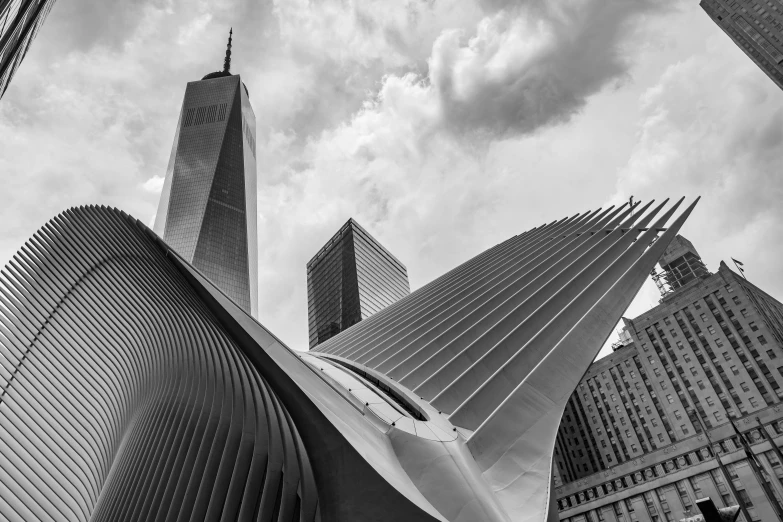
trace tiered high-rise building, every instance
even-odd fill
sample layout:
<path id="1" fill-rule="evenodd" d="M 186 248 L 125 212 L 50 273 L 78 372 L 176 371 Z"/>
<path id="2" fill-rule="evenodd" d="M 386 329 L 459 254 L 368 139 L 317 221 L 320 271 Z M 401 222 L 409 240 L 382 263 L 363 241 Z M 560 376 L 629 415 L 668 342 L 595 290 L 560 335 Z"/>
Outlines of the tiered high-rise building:
<path id="1" fill-rule="evenodd" d="M 700 5 L 712 19 L 779 87 L 783 89 L 783 3 L 779 0 L 701 0 Z"/>
<path id="2" fill-rule="evenodd" d="M 355 221 L 351 217 L 307 264 L 309 337 L 309 346 L 312 348 L 409 294 L 410 290 L 406 267 Z"/>
<path id="3" fill-rule="evenodd" d="M 258 306 L 258 269 L 255 117 L 247 90 L 239 75 L 230 74 L 231 42 L 230 37 L 223 70 L 206 75 L 201 80 L 188 83 L 177 127 L 154 228 L 175 251 L 203 273 L 245 311 L 256 317 Z"/>
<path id="4" fill-rule="evenodd" d="M 653 275 L 664 295 L 659 305 L 632 320 L 626 319 L 624 333 L 610 355 L 592 364 L 568 402 L 556 441 L 555 460 L 559 469 L 559 483 L 556 490 L 561 521 L 675 521 L 698 513 L 693 501 L 709 495 L 719 507 L 741 503 L 745 520 L 774 520 L 783 494 L 783 459 L 777 448 L 783 441 L 783 304 L 722 264 L 716 273 L 709 273 L 693 245 L 680 236 L 674 239 L 660 260 L 660 270 Z M 734 419 L 751 444 L 764 478 L 759 481 L 729 420 Z M 723 472 L 715 456 L 726 466 Z"/>
<path id="5" fill-rule="evenodd" d="M 54 4 L 54 0 L 40 0 L 14 1 L 5 0 L 0 2 L 0 99 L 4 95 L 16 71 L 24 59 L 37 34 Z"/>

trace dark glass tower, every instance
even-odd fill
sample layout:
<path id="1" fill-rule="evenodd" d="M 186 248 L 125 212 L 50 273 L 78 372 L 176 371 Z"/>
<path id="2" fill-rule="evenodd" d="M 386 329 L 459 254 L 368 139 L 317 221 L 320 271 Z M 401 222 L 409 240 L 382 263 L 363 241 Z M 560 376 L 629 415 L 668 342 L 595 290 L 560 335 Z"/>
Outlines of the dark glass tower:
<path id="1" fill-rule="evenodd" d="M 224 70 L 206 75 L 202 80 L 188 83 L 180 115 L 154 228 L 172 248 L 203 273 L 245 311 L 256 317 L 258 300 L 257 281 L 256 180 L 255 119 L 246 88 L 238 75 L 230 74 L 231 37 L 229 40 Z"/>
<path id="2" fill-rule="evenodd" d="M 0 98 L 3 96 L 13 76 L 23 60 L 46 17 L 54 4 L 54 0 L 30 0 L 24 1 L 0 0 Z"/>
<path id="3" fill-rule="evenodd" d="M 406 267 L 356 222 L 351 218 L 343 226 L 313 258 L 307 265 L 309 333 L 309 347 L 313 347 L 408 295 L 410 291 Z"/>
<path id="4" fill-rule="evenodd" d="M 702 0 L 700 5 L 713 20 L 779 87 L 783 89 L 783 5 L 777 0 Z"/>

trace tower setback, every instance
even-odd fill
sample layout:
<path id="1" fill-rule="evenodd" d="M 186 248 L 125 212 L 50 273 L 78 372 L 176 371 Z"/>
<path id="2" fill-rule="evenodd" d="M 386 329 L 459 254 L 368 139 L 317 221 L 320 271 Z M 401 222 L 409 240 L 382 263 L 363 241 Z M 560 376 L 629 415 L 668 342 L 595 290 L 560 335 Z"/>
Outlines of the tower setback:
<path id="1" fill-rule="evenodd" d="M 682 519 L 697 514 L 696 499 L 710 497 L 718 507 L 742 505 L 741 521 L 778 520 L 775 513 L 783 493 L 783 459 L 778 447 L 783 445 L 783 333 L 783 304 L 721 263 L 717 272 L 709 272 L 691 242 L 677 235 L 659 259 L 661 272 L 652 274 L 662 293 L 661 303 L 633 319 L 624 319 L 625 330 L 613 353 L 591 364 L 567 403 L 556 440 L 555 461 L 560 471 L 556 491 L 560 520 L 579 522 L 587 520 L 655 522 Z M 732 419 L 752 445 L 752 452 L 768 474 L 765 485 L 758 480 L 731 425 Z"/>

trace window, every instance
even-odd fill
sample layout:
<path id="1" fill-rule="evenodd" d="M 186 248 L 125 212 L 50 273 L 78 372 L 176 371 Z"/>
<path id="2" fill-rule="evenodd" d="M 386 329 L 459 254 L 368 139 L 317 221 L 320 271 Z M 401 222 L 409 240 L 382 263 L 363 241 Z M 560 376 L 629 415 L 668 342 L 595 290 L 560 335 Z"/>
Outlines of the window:
<path id="1" fill-rule="evenodd" d="M 724 352 L 722 353 L 724 360 L 728 361 L 731 360 L 731 357 L 728 352 Z"/>
<path id="2" fill-rule="evenodd" d="M 638 452 L 637 446 L 635 444 L 631 444 L 631 448 L 633 453 Z"/>
<path id="3" fill-rule="evenodd" d="M 619 414 L 621 413 L 621 409 L 620 406 L 616 406 L 615 409 L 616 413 Z"/>
<path id="4" fill-rule="evenodd" d="M 616 402 L 616 396 L 615 394 L 611 394 L 611 396 L 610 396 L 612 401 L 615 402 Z"/>
<path id="5" fill-rule="evenodd" d="M 636 374 L 635 371 L 632 370 L 628 373 L 630 373 L 630 377 L 632 378 L 636 378 Z"/>
<path id="6" fill-rule="evenodd" d="M 767 343 L 767 342 L 766 338 L 762 335 L 759 335 L 757 339 L 761 345 L 766 345 Z"/>
<path id="7" fill-rule="evenodd" d="M 643 350 L 644 351 L 648 351 L 648 348 L 646 343 L 642 343 L 641 346 Z"/>
<path id="8" fill-rule="evenodd" d="M 749 315 L 747 309 L 741 309 L 740 312 L 742 316 L 746 318 Z"/>
<path id="9" fill-rule="evenodd" d="M 584 394 L 583 397 L 585 401 L 586 401 L 590 400 L 588 398 L 588 394 Z"/>
<path id="10" fill-rule="evenodd" d="M 626 425 L 626 419 L 623 417 L 621 417 L 620 422 L 621 420 L 621 425 Z"/>
<path id="11" fill-rule="evenodd" d="M 693 305 L 696 310 L 700 310 L 701 308 L 701 306 L 699 302 L 697 301 L 698 302 L 694 302 Z"/>
<path id="12" fill-rule="evenodd" d="M 774 350 L 767 350 L 767 352 L 766 352 L 769 358 L 772 359 L 776 358 L 776 354 L 772 351 Z"/>
<path id="13" fill-rule="evenodd" d="M 602 447 L 605 448 L 607 447 L 606 442 L 605 440 L 601 440 Z"/>
<path id="14" fill-rule="evenodd" d="M 697 381 L 697 385 L 699 388 L 699 389 L 703 390 L 705 389 L 705 385 L 704 385 L 703 381 Z"/>
<path id="15" fill-rule="evenodd" d="M 631 438 L 631 435 L 630 430 L 625 430 L 625 434 L 626 438 Z"/>
<path id="16" fill-rule="evenodd" d="M 698 373 L 694 366 L 689 368 L 689 369 L 692 375 L 694 376 L 698 375 Z"/>
<path id="17" fill-rule="evenodd" d="M 679 410 L 675 410 L 674 413 L 675 418 L 678 420 L 679 420 L 683 417 L 682 416 Z"/>
<path id="18" fill-rule="evenodd" d="M 672 395 L 666 395 L 666 398 L 669 404 L 673 404 L 674 403 L 674 399 L 673 399 Z"/>
<path id="19" fill-rule="evenodd" d="M 741 303 L 741 301 L 739 297 L 735 296 L 733 296 L 732 299 L 735 305 L 740 305 Z"/>
<path id="20" fill-rule="evenodd" d="M 598 427 L 596 428 L 596 432 L 598 435 L 602 435 L 602 428 Z"/>
<path id="21" fill-rule="evenodd" d="M 755 408 L 758 407 L 758 403 L 755 397 L 750 397 L 749 400 L 751 406 Z"/>
<path id="22" fill-rule="evenodd" d="M 646 413 L 649 415 L 653 414 L 652 413 L 652 410 L 650 406 L 646 406 L 645 409 Z M 783 372 L 780 373 L 783 375 Z"/>
<path id="23" fill-rule="evenodd" d="M 744 490 L 737 490 L 737 493 L 741 501 L 745 506 L 746 507 L 753 507 L 753 503 L 750 498 L 747 492 L 743 489 Z"/>
<path id="24" fill-rule="evenodd" d="M 716 343 L 717 347 L 723 347 L 723 343 L 721 339 L 717 338 L 713 340 Z"/>
<path id="25" fill-rule="evenodd" d="M 710 325 L 707 328 L 709 332 L 711 335 L 715 335 L 716 333 L 716 331 L 714 327 Z"/>
<path id="26" fill-rule="evenodd" d="M 607 459 L 608 462 L 612 462 L 613 459 L 612 458 L 611 454 L 608 454 L 606 455 Z"/>
<path id="27" fill-rule="evenodd" d="M 670 317 L 664 317 L 664 322 L 667 326 L 671 324 L 671 322 L 669 318 Z"/>
<path id="28" fill-rule="evenodd" d="M 675 329 L 670 329 L 670 333 L 673 338 L 676 338 L 678 335 Z"/>
<path id="29" fill-rule="evenodd" d="M 654 367 L 653 372 L 656 377 L 660 377 L 661 375 L 661 373 L 660 369 Z"/>
<path id="30" fill-rule="evenodd" d="M 612 383 L 607 382 L 606 384 L 606 388 L 609 390 L 611 390 L 612 389 L 611 384 Z"/>
<path id="31" fill-rule="evenodd" d="M 708 406 L 714 406 L 714 401 L 711 396 L 707 396 L 705 399 L 706 403 L 707 401 Z"/>
<path id="32" fill-rule="evenodd" d="M 606 372 L 602 372 L 601 375 L 603 379 L 604 379 L 608 378 L 606 376 Z"/>
<path id="33" fill-rule="evenodd" d="M 714 412 L 714 416 L 716 421 L 721 421 L 722 419 L 721 413 L 719 412 Z"/>
<path id="34" fill-rule="evenodd" d="M 592 405 L 588 405 L 588 410 L 589 412 L 593 412 L 593 407 Z"/>
<path id="35" fill-rule="evenodd" d="M 745 383 L 747 382 L 741 382 L 740 385 L 741 389 L 745 392 L 746 392 L 750 391 L 748 385 Z"/>
<path id="36" fill-rule="evenodd" d="M 688 434 L 689 432 L 689 431 L 686 425 L 681 425 L 681 430 L 683 434 Z"/>
<path id="37" fill-rule="evenodd" d="M 739 371 L 736 366 L 731 366 L 730 369 L 734 375 L 739 375 Z M 783 375 L 783 372 L 781 372 L 781 375 Z"/>
<path id="38" fill-rule="evenodd" d="M 656 364 L 655 363 L 655 359 L 652 356 L 648 356 L 648 362 L 652 365 Z"/>
<path id="39" fill-rule="evenodd" d="M 726 284 L 728 285 L 725 285 L 725 288 L 728 293 L 733 293 L 734 290 L 733 289 L 730 284 Z"/>
<path id="40" fill-rule="evenodd" d="M 640 394 L 639 396 L 641 401 L 644 402 L 646 402 L 646 398 L 645 394 Z M 783 375 L 783 372 L 782 373 Z"/>
<path id="41" fill-rule="evenodd" d="M 758 327 L 753 320 L 748 323 L 748 325 L 752 331 L 758 331 Z"/>
<path id="42" fill-rule="evenodd" d="M 660 433 L 657 435 L 659 442 L 665 442 L 664 436 Z"/>
<path id="43" fill-rule="evenodd" d="M 634 385 L 637 390 L 641 389 L 641 383 L 637 382 Z"/>
<path id="44" fill-rule="evenodd" d="M 666 389 L 667 387 L 667 383 L 664 381 L 660 381 L 660 383 L 659 383 L 662 389 Z"/>
<path id="45" fill-rule="evenodd" d="M 596 417 L 594 416 L 591 417 L 593 424 L 597 423 L 596 422 Z"/>
<path id="46" fill-rule="evenodd" d="M 683 355 L 683 360 L 687 363 L 691 362 L 691 360 L 688 354 L 687 353 Z"/>
<path id="47" fill-rule="evenodd" d="M 677 341 L 676 344 L 679 350 L 683 350 L 684 348 L 683 343 L 681 341 Z"/>
<path id="48" fill-rule="evenodd" d="M 653 427 L 657 427 L 658 426 L 658 422 L 657 419 L 653 418 L 651 419 L 651 423 Z"/>
<path id="49" fill-rule="evenodd" d="M 703 314 L 700 314 L 700 319 L 701 317 L 702 322 L 706 322 L 707 320 L 706 314 L 705 313 L 701 313 Z"/>

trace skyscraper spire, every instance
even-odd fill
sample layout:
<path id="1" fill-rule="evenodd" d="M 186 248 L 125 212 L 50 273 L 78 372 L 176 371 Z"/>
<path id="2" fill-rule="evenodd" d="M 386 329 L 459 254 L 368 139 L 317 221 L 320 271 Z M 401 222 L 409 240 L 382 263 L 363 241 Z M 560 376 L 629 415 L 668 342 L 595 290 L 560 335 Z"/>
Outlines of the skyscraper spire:
<path id="1" fill-rule="evenodd" d="M 226 55 L 224 61 L 224 67 L 223 72 L 230 73 L 231 58 L 232 36 L 233 32 L 233 28 L 231 28 L 227 46 Z"/>

